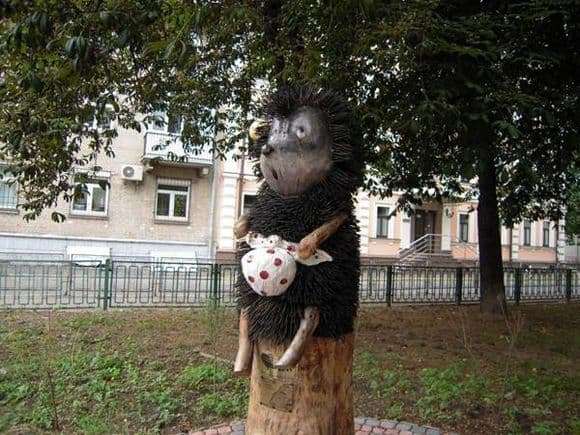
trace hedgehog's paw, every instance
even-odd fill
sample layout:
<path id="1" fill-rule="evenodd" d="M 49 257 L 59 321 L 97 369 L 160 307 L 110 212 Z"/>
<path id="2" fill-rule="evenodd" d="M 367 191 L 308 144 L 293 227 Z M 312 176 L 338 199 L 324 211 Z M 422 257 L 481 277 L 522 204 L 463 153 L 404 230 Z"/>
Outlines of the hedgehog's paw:
<path id="1" fill-rule="evenodd" d="M 298 258 L 304 260 L 314 255 L 318 248 L 317 239 L 315 235 L 311 233 L 302 239 L 299 243 L 297 252 Z"/>

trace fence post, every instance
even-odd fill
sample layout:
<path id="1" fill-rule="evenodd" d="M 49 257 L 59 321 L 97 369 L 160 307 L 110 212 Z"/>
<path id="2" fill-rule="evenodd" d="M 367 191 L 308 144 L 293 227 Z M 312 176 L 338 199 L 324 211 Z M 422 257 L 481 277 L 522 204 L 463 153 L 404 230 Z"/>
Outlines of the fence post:
<path id="1" fill-rule="evenodd" d="M 455 301 L 457 305 L 460 305 L 462 301 L 463 283 L 463 268 L 459 266 L 456 270 L 456 276 L 455 297 Z"/>
<path id="2" fill-rule="evenodd" d="M 370 300 L 372 296 L 373 273 L 373 268 L 372 264 L 369 264 L 368 268 L 367 277 L 367 283 L 368 281 L 367 290 L 367 296 L 369 299 Z"/>
<path id="3" fill-rule="evenodd" d="M 570 302 L 571 301 L 572 291 L 572 269 L 568 268 L 567 270 L 566 268 L 566 302 Z"/>
<path id="4" fill-rule="evenodd" d="M 388 264 L 387 269 L 387 280 L 386 297 L 386 301 L 389 307 L 391 306 L 392 299 L 393 281 L 393 266 Z"/>
<path id="5" fill-rule="evenodd" d="M 214 305 L 219 305 L 219 287 L 220 279 L 221 265 L 217 263 L 214 263 L 213 268 L 213 274 L 212 293 L 211 298 Z"/>
<path id="6" fill-rule="evenodd" d="M 516 305 L 519 305 L 521 298 L 522 276 L 522 269 L 517 267 L 514 271 L 514 300 Z"/>
<path id="7" fill-rule="evenodd" d="M 112 270 L 112 264 L 111 259 L 107 259 L 104 266 L 105 268 L 105 279 L 103 291 L 103 298 L 102 296 L 103 304 L 103 310 L 107 310 L 109 307 L 109 301 L 111 288 Z"/>

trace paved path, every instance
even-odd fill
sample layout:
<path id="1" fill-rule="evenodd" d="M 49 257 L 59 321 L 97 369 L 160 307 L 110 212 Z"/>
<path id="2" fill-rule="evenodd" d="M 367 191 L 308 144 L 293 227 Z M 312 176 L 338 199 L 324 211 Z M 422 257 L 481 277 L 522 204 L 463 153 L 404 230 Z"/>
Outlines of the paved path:
<path id="1" fill-rule="evenodd" d="M 392 435 L 459 435 L 454 432 L 444 432 L 438 429 L 426 426 L 420 426 L 406 422 L 400 422 L 392 420 L 380 420 L 372 418 L 361 417 L 355 419 L 355 435 L 375 434 Z M 243 421 L 234 421 L 236 422 L 227 423 L 188 433 L 191 435 L 220 435 L 224 434 L 231 435 L 245 435 L 245 426 Z"/>

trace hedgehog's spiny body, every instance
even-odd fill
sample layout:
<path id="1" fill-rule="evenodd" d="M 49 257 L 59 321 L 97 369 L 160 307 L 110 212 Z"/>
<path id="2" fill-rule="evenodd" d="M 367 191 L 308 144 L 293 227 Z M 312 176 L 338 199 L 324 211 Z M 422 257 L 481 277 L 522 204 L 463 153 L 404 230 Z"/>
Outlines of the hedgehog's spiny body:
<path id="1" fill-rule="evenodd" d="M 358 226 L 354 217 L 353 195 L 360 183 L 361 171 L 360 150 L 353 144 L 349 127 L 350 117 L 342 102 L 332 94 L 306 89 L 279 91 L 265 109 L 270 121 L 275 118 L 285 119 L 300 108 L 307 107 L 319 110 L 325 115 L 325 127 L 332 140 L 331 150 L 332 165 L 327 174 L 320 174 L 320 180 L 301 194 L 289 197 L 281 194 L 268 184 L 269 172 L 258 194 L 254 206 L 247 217 L 250 231 L 266 235 L 277 235 L 286 240 L 298 243 L 306 236 L 340 214 L 345 216 L 346 220 L 334 234 L 319 246 L 333 257 L 333 261 L 311 266 L 298 265 L 296 277 L 286 292 L 277 297 L 262 297 L 253 291 L 241 275 L 238 283 L 239 303 L 248 318 L 250 337 L 253 341 L 264 339 L 279 343 L 288 343 L 296 332 L 305 308 L 311 305 L 319 309 L 320 320 L 314 335 L 335 338 L 352 331 L 358 303 L 358 291 L 360 270 Z M 258 149 L 266 144 L 269 136 L 269 131 L 253 150 L 254 157 L 258 157 Z M 238 253 L 239 259 L 250 249 L 245 243 Z M 262 164 L 266 171 L 272 171 L 269 166 Z M 304 154 L 297 153 L 298 157 L 304 159 Z"/>

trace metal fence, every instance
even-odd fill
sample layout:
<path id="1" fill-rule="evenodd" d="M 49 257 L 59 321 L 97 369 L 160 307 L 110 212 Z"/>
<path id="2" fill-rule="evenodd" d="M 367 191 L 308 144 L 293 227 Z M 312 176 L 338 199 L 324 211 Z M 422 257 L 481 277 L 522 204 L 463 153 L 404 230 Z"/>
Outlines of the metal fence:
<path id="1" fill-rule="evenodd" d="M 129 261 L 108 261 L 103 264 L 83 264 L 67 261 L 14 261 L 0 261 L 0 309 L 21 308 L 89 308 L 202 306 L 211 301 L 230 306 L 235 304 L 235 284 L 238 272 L 237 264 L 195 263 L 164 263 Z M 366 304 L 378 303 L 393 304 L 452 304 L 475 303 L 480 300 L 479 270 L 475 267 L 432 267 L 389 265 L 366 265 L 361 267 L 360 302 Z M 524 268 L 511 267 L 503 269 L 507 300 L 513 302 L 580 301 L 580 271 L 575 268 Z"/>

